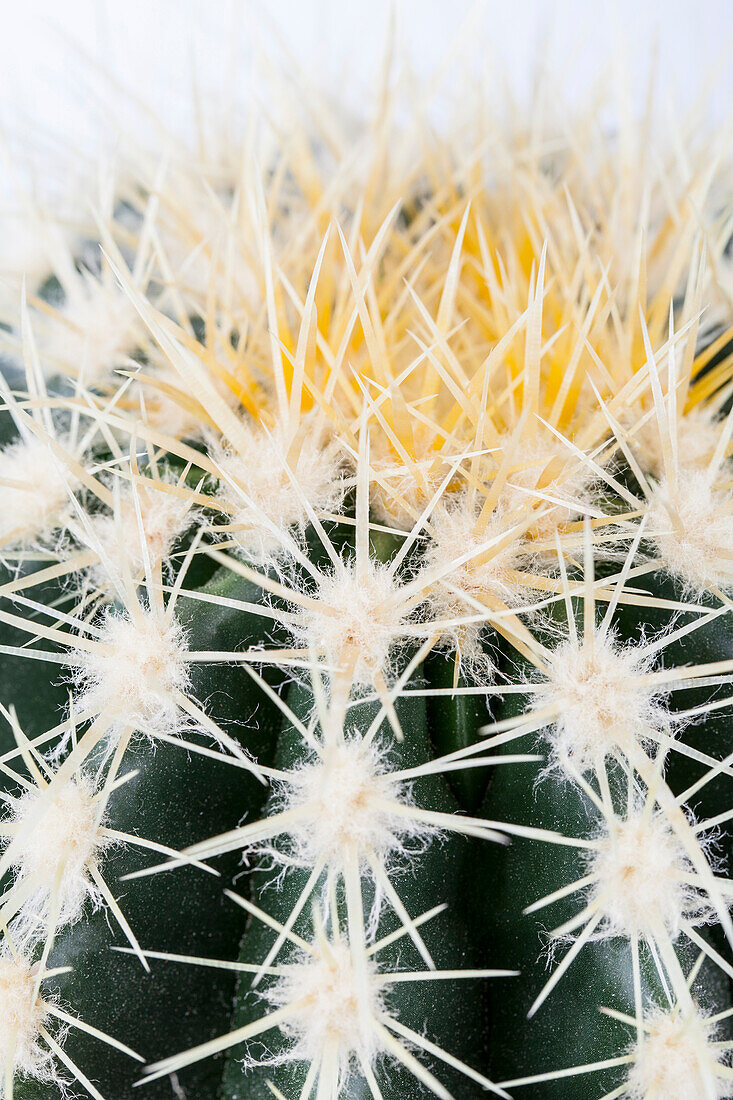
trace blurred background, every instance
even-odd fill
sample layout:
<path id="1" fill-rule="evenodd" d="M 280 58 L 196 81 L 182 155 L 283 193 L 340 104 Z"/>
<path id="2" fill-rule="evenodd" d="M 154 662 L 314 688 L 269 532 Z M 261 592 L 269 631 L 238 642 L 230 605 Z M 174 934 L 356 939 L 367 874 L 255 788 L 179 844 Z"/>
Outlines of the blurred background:
<path id="1" fill-rule="evenodd" d="M 150 106 L 172 131 L 185 132 L 196 117 L 194 89 L 222 104 L 268 94 L 257 75 L 273 61 L 282 71 L 317 82 L 355 110 L 363 109 L 383 57 L 388 28 L 393 21 L 397 56 L 423 80 L 452 66 L 464 79 L 470 62 L 501 87 L 506 81 L 519 99 L 529 94 L 540 60 L 570 102 L 588 97 L 592 82 L 621 57 L 631 102 L 642 104 L 650 72 L 671 113 L 701 97 L 707 112 L 724 118 L 733 100 L 733 4 L 728 0 L 657 0 L 619 0 L 615 3 L 583 0 L 496 0 L 478 4 L 457 0 L 215 0 L 27 0 L 12 4 L 5 0 L 0 38 L 0 124 L 3 136 L 43 162 L 57 150 L 68 155 L 114 148 Z M 0 187 L 9 185 L 5 172 Z"/>

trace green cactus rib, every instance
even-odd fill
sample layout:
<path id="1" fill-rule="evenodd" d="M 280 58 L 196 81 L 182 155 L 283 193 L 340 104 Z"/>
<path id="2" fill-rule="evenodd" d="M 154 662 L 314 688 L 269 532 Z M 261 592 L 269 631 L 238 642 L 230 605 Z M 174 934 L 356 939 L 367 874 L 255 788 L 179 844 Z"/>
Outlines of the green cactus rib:
<path id="1" fill-rule="evenodd" d="M 450 1055 L 470 1065 L 482 1064 L 486 1021 L 486 982 L 477 976 L 464 981 L 418 980 L 426 971 L 426 964 L 386 898 L 376 921 L 375 942 L 402 931 L 402 936 L 371 956 L 380 973 L 415 974 L 415 979 L 385 986 L 384 1015 L 421 1035 L 426 1035 Z M 402 858 L 391 881 L 406 910 L 414 920 L 435 909 L 436 896 L 446 908 L 420 926 L 419 935 L 438 972 L 495 967 L 490 946 L 476 941 L 470 934 L 465 901 L 471 893 L 471 870 L 481 841 L 453 836 Z M 309 1066 L 288 1058 L 288 1041 L 263 1032 L 259 1040 L 275 1059 L 286 1056 L 282 1066 L 256 1067 L 242 1073 L 242 1058 L 257 1048 L 236 1047 L 229 1052 L 222 1095 L 228 1100 L 269 1096 L 268 1079 L 286 1095 L 300 1095 Z M 412 698 L 397 703 L 398 718 L 408 734 L 403 742 L 394 743 L 382 721 L 377 737 L 387 736 L 390 767 L 396 769 L 415 767 L 431 759 L 424 700 Z M 278 879 L 279 868 L 257 872 L 252 877 L 252 900 L 269 917 L 284 925 L 307 883 L 308 870 L 287 867 Z M 334 891 L 341 939 L 347 940 L 354 918 L 349 919 L 345 882 L 339 875 L 323 873 L 292 932 L 308 941 L 313 935 L 312 908 L 328 912 L 330 889 Z M 261 1019 L 268 1010 L 267 985 L 252 989 L 252 975 L 241 975 L 231 1027 L 243 1027 Z M 457 805 L 443 777 L 427 776 L 416 781 L 411 795 L 422 808 L 452 813 Z M 254 915 L 243 938 L 238 957 L 242 963 L 256 964 L 268 954 L 277 933 Z M 396 1065 L 381 1088 L 385 1097 L 430 1094 L 418 1085 L 409 1067 Z M 283 769 L 297 767 L 303 760 L 302 738 L 286 724 L 280 736 L 276 761 Z M 485 1095 L 485 1088 L 444 1065 L 439 1080 L 451 1091 L 467 1097 Z M 287 700 L 296 715 L 307 718 L 314 702 L 308 688 L 294 684 Z M 346 726 L 365 733 L 379 713 L 375 704 L 356 707 Z M 353 1098 L 371 1095 L 363 1071 L 353 1074 L 343 1094 Z M 302 954 L 292 942 L 286 942 L 278 958 L 284 965 L 302 963 Z M 362 892 L 365 910 L 376 904 L 375 889 L 381 890 L 381 883 L 368 883 Z M 391 1035 L 401 1042 L 405 1034 L 398 1031 Z"/>
<path id="2" fill-rule="evenodd" d="M 494 1018 L 490 1059 L 506 1082 L 529 1078 L 522 1095 L 543 1100 L 555 1097 L 586 1098 L 589 1086 L 587 1074 L 554 1076 L 547 1067 L 593 1067 L 594 1095 L 626 1095 L 624 1083 L 629 1069 L 623 1058 L 633 1049 L 633 1030 L 627 1022 L 602 1014 L 603 1006 L 633 1016 L 635 966 L 645 1011 L 668 1009 L 675 1002 L 659 964 L 659 945 L 641 924 L 632 956 L 632 940 L 614 935 L 600 936 L 592 908 L 580 925 L 594 932 L 576 958 L 571 937 L 556 939 L 551 929 L 578 928 L 577 916 L 588 901 L 588 852 L 570 848 L 558 850 L 519 839 L 506 851 L 483 847 L 480 880 L 492 883 L 490 926 L 501 955 L 520 968 L 525 981 L 490 999 Z M 608 814 L 627 820 L 639 795 L 634 774 L 619 760 L 603 762 L 609 799 L 599 806 L 572 780 L 536 764 L 529 770 L 495 769 L 480 813 L 490 818 L 511 815 L 516 820 L 568 835 L 594 839 L 606 833 Z M 695 728 L 684 729 L 663 779 L 678 797 L 694 791 L 696 821 L 714 823 L 725 802 L 722 786 L 703 761 L 685 754 L 686 746 L 725 760 L 727 720 L 704 708 L 720 699 L 721 687 L 704 683 L 676 693 L 671 713 L 694 711 Z M 613 627 L 618 644 L 639 644 L 641 634 L 664 643 L 659 667 L 703 666 L 730 653 L 729 622 L 719 618 L 675 640 L 692 616 L 629 606 L 616 610 Z M 694 1005 L 711 1016 L 730 1000 L 733 970 L 712 961 L 729 950 L 719 926 L 694 931 L 695 940 L 673 934 L 669 939 L 682 974 L 694 974 L 691 989 Z M 532 696 L 520 693 L 505 696 L 495 710 L 497 723 L 516 721 L 532 713 Z M 534 669 L 510 654 L 501 668 L 508 683 L 532 681 Z M 685 595 L 668 577 L 653 575 L 644 587 L 670 602 Z M 567 961 L 570 965 L 558 989 L 540 1006 L 553 973 Z M 561 999 L 563 1012 L 552 1011 L 552 997 Z M 728 1023 L 717 1040 L 731 1040 Z M 513 752 L 516 741 L 498 749 Z M 700 953 L 706 942 L 713 955 Z"/>
<path id="3" fill-rule="evenodd" d="M 114 891 L 131 934 L 127 937 L 105 905 L 56 935 L 50 957 L 50 967 L 72 966 L 71 971 L 45 983 L 43 987 L 82 1020 L 114 1036 L 134 1050 L 162 1056 L 175 1042 L 201 1042 L 228 1023 L 235 976 L 225 971 L 208 971 L 205 980 L 191 967 L 176 974 L 144 959 L 140 944 L 152 949 L 175 941 L 186 953 L 225 955 L 237 947 L 244 923 L 241 912 L 226 902 L 222 887 L 239 871 L 236 856 L 220 862 L 216 877 L 190 865 L 173 874 L 128 878 L 159 862 L 162 852 L 174 853 L 191 841 L 259 809 L 267 789 L 244 769 L 236 768 L 218 752 L 211 755 L 210 742 L 193 731 L 184 745 L 141 741 L 126 750 L 118 779 L 129 778 L 108 796 L 103 826 L 130 840 L 114 846 L 100 861 L 99 873 Z M 265 761 L 271 753 L 279 712 L 238 666 L 205 663 L 193 672 L 193 692 L 230 736 Z M 254 613 L 246 616 L 226 605 L 208 605 L 207 615 L 200 614 L 200 597 L 218 596 L 231 601 L 251 601 L 260 594 L 250 583 L 222 572 L 194 592 L 199 599 L 181 597 L 178 613 L 191 645 L 203 651 L 222 645 L 242 645 L 261 638 L 265 624 Z M 65 1051 L 102 1092 L 122 1100 L 135 1097 L 140 1064 L 82 1031 L 71 1031 Z M 215 1095 L 221 1071 L 216 1062 L 203 1064 L 181 1075 L 181 1085 L 195 1095 Z M 16 1096 L 39 1100 L 56 1092 L 31 1080 L 16 1085 Z M 150 1087 L 149 1095 L 170 1096 L 169 1081 Z M 50 707 L 45 717 L 50 726 L 59 708 Z M 142 846 L 147 840 L 160 847 L 153 850 Z M 160 1021 L 151 1034 L 151 1020 Z"/>

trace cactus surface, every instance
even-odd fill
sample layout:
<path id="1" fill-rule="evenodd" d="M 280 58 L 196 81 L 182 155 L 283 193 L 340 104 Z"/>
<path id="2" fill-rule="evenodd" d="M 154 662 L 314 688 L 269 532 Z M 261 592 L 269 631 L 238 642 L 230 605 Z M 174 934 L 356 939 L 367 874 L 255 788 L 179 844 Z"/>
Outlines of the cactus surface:
<path id="1" fill-rule="evenodd" d="M 654 128 L 625 120 L 613 138 L 596 119 L 506 125 L 483 103 L 446 137 L 429 133 L 417 108 L 401 119 L 386 93 L 365 127 L 323 106 L 282 126 L 245 127 L 226 162 L 173 145 L 104 180 L 90 226 L 72 231 L 36 201 L 27 217 L 48 261 L 4 276 L 0 432 L 0 936 L 0 1096 L 5 1100 L 168 1100 L 469 1100 L 486 1095 L 542 1100 L 719 1100 L 733 1095 L 733 880 L 733 694 L 733 332 L 728 282 L 731 189 L 715 135 L 686 134 L 668 150 Z"/>

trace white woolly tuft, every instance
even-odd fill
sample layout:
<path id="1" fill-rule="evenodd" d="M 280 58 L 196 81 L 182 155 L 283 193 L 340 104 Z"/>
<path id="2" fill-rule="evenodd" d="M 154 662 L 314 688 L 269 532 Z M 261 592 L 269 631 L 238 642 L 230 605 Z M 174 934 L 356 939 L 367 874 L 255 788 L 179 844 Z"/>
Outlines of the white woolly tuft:
<path id="1" fill-rule="evenodd" d="M 676 439 L 677 450 L 685 469 L 701 472 L 708 466 L 713 456 L 720 432 L 720 422 L 716 410 L 703 406 L 692 409 L 679 418 L 673 427 Z M 631 432 L 635 452 L 645 471 L 657 479 L 663 478 L 665 471 L 664 449 L 658 416 L 651 416 L 642 425 Z"/>
<path id="2" fill-rule="evenodd" d="M 724 1064 L 725 1054 L 714 1047 L 715 1031 L 700 1014 L 659 1013 L 646 1021 L 648 1032 L 636 1050 L 635 1060 L 628 1077 L 626 1097 L 630 1100 L 643 1100 L 653 1096 L 655 1100 L 723 1100 L 733 1095 L 733 1082 L 717 1077 L 716 1070 Z"/>
<path id="3" fill-rule="evenodd" d="M 383 868 L 388 869 L 394 858 L 414 849 L 406 844 L 410 838 L 419 842 L 427 840 L 436 831 L 389 811 L 389 802 L 411 806 L 409 788 L 389 774 L 387 755 L 375 744 L 368 745 L 357 737 L 324 747 L 321 757 L 292 771 L 280 786 L 280 809 L 306 812 L 288 833 L 288 850 L 281 856 L 289 865 L 294 860 L 302 866 L 311 867 L 322 860 L 337 869 L 354 860 L 363 865 L 367 856 L 374 856 Z"/>
<path id="4" fill-rule="evenodd" d="M 605 918 L 603 932 L 605 936 L 634 938 L 664 927 L 673 939 L 677 938 L 682 920 L 695 921 L 712 915 L 710 907 L 695 888 L 681 879 L 694 873 L 692 866 L 675 834 L 663 816 L 646 814 L 640 808 L 626 819 L 612 818 L 610 829 L 599 839 L 600 845 L 592 855 L 590 870 L 599 877 L 591 895 L 601 906 Z"/>
<path id="5" fill-rule="evenodd" d="M 11 1064 L 15 1075 L 57 1085 L 63 1090 L 63 1083 L 59 1078 L 51 1052 L 41 1044 L 40 1027 L 46 1022 L 48 1014 L 43 1001 L 35 995 L 36 977 L 34 967 L 23 958 L 16 959 L 4 954 L 0 959 L 0 1066 Z M 4 1088 L 0 1095 L 6 1096 Z"/>
<path id="6" fill-rule="evenodd" d="M 122 367 L 143 342 L 145 330 L 132 303 L 125 292 L 115 284 L 86 273 L 75 286 L 69 288 L 67 299 L 59 313 L 52 316 L 40 316 L 34 324 L 41 358 L 50 373 L 60 369 L 82 379 L 86 385 L 98 385 L 110 382 L 116 369 Z"/>
<path id="7" fill-rule="evenodd" d="M 76 480 L 69 471 L 65 471 L 59 461 L 42 440 L 33 438 L 16 440 L 0 451 L 0 544 L 6 548 L 32 545 L 36 543 L 47 544 L 64 524 L 70 505 L 69 492 L 78 486 Z"/>
<path id="8" fill-rule="evenodd" d="M 318 944 L 317 957 L 304 954 L 299 960 L 284 967 L 284 974 L 267 989 L 263 996 L 275 1007 L 294 1006 L 295 1012 L 281 1028 L 291 1044 L 283 1053 L 274 1055 L 270 1063 L 307 1062 L 319 1061 L 327 1051 L 334 1056 L 339 1068 L 339 1085 L 343 1084 L 354 1062 L 359 1055 L 372 1066 L 380 1050 L 373 1022 L 385 1010 L 376 969 L 369 958 L 359 960 L 363 969 L 357 970 L 359 964 L 347 942 L 322 942 Z"/>
<path id="9" fill-rule="evenodd" d="M 110 729 L 119 732 L 126 727 L 141 731 L 151 736 L 174 733 L 181 728 L 182 718 L 174 693 L 185 691 L 190 683 L 185 658 L 185 640 L 182 628 L 177 622 L 166 624 L 153 612 L 140 608 L 134 617 L 109 609 L 105 615 L 98 646 L 91 652 L 80 650 L 71 651 L 75 666 L 76 693 L 74 703 L 77 708 L 104 716 L 109 722 Z"/>
<path id="10" fill-rule="evenodd" d="M 144 379 L 132 378 L 126 396 L 129 400 L 122 399 L 121 404 L 128 407 L 148 425 L 161 433 L 179 439 L 198 440 L 205 434 L 200 405 L 182 389 L 180 377 L 173 369 L 164 365 L 145 363 L 144 374 L 152 377 L 157 385 Z M 221 385 L 219 379 L 212 377 L 209 382 L 232 404 L 232 394 Z"/>
<path id="11" fill-rule="evenodd" d="M 362 687 L 373 684 L 375 677 L 387 669 L 393 647 L 412 632 L 408 617 L 409 611 L 401 594 L 399 584 L 390 573 L 388 566 L 370 559 L 366 567 L 360 570 L 355 563 L 340 561 L 332 572 L 323 577 L 317 593 L 318 605 L 299 610 L 295 636 L 333 665 L 352 670 L 352 683 Z"/>
<path id="12" fill-rule="evenodd" d="M 583 506 L 589 503 L 595 475 L 591 469 L 580 461 L 561 441 L 546 433 L 528 440 L 520 436 L 508 437 L 505 444 L 505 453 L 511 456 L 512 467 L 501 495 L 501 506 L 509 513 L 519 508 L 526 510 L 533 504 L 539 514 L 528 533 L 540 539 L 552 539 L 558 526 L 576 519 Z M 558 504 L 543 500 L 539 493 L 564 503 Z"/>
<path id="13" fill-rule="evenodd" d="M 447 472 L 447 466 L 434 449 L 431 439 L 424 439 L 420 430 L 420 424 L 414 426 L 417 437 L 415 443 L 416 459 L 414 464 L 407 464 L 399 459 L 388 441 L 379 433 L 370 442 L 370 467 L 372 471 L 370 486 L 370 501 L 375 517 L 381 522 L 400 530 L 409 531 L 413 526 L 436 491 Z"/>
<path id="14" fill-rule="evenodd" d="M 324 443 L 318 431 L 305 432 L 288 459 L 288 440 L 280 428 L 268 433 L 259 425 L 253 423 L 246 426 L 237 452 L 227 445 L 216 442 L 210 444 L 211 455 L 221 473 L 218 500 L 228 515 L 231 526 L 226 530 L 253 562 L 266 563 L 281 558 L 285 552 L 287 535 L 303 531 L 309 520 L 306 501 L 317 514 L 336 511 L 340 508 L 343 492 L 342 461 L 341 452 L 335 443 Z"/>
<path id="15" fill-rule="evenodd" d="M 718 490 L 712 485 L 706 472 L 693 469 L 680 470 L 676 489 L 672 490 L 665 479 L 654 490 L 649 508 L 649 533 L 666 568 L 691 588 L 700 591 L 711 586 L 730 586 L 733 581 L 733 566 L 728 555 L 733 544 L 733 496 L 728 490 Z"/>
<path id="16" fill-rule="evenodd" d="M 94 548 L 100 551 L 101 561 L 89 571 L 94 584 L 101 588 L 109 586 L 111 571 L 115 580 L 125 576 L 122 565 L 126 564 L 134 581 L 144 575 L 145 559 L 135 501 L 131 488 L 120 493 L 118 515 L 95 515 L 90 518 L 90 528 L 95 540 Z M 137 483 L 136 492 L 148 558 L 153 569 L 168 563 L 172 551 L 177 541 L 191 525 L 195 517 L 188 499 L 156 487 L 157 483 L 150 480 L 145 484 Z M 175 480 L 172 476 L 167 479 L 168 485 Z"/>
<path id="17" fill-rule="evenodd" d="M 474 505 L 461 496 L 435 509 L 430 519 L 432 537 L 426 549 L 424 561 L 427 576 L 434 570 L 442 575 L 442 580 L 431 587 L 428 603 L 434 620 L 452 619 L 479 614 L 475 604 L 462 599 L 460 593 L 485 606 L 487 599 L 497 599 L 509 605 L 516 603 L 520 597 L 521 589 L 516 571 L 520 567 L 522 540 L 517 536 L 499 549 L 487 545 L 493 541 L 497 545 L 507 537 L 512 525 L 496 514 L 482 530 L 477 530 L 477 513 Z M 462 655 L 470 656 L 482 653 L 477 638 L 484 623 L 468 623 L 450 628 Z M 476 555 L 445 572 L 452 562 L 460 561 L 472 550 Z"/>
<path id="18" fill-rule="evenodd" d="M 580 771 L 593 768 L 607 757 L 619 751 L 627 756 L 648 740 L 651 733 L 669 728 L 669 713 L 662 699 L 639 679 L 648 670 L 648 664 L 633 647 L 617 648 L 611 638 L 597 631 L 591 647 L 569 639 L 556 648 L 549 662 L 548 681 L 538 690 L 538 701 L 558 707 L 559 712 L 550 736 L 559 766 Z"/>
<path id="19" fill-rule="evenodd" d="M 64 783 L 60 788 L 53 782 L 44 789 L 33 788 L 16 800 L 6 796 L 11 809 L 10 819 L 17 829 L 10 839 L 8 854 L 18 885 L 26 883 L 34 890 L 14 920 L 14 930 L 22 936 L 36 932 L 43 926 L 49 915 L 53 892 L 58 889 L 56 927 L 78 920 L 87 897 L 99 904 L 99 892 L 89 876 L 89 867 L 112 841 L 100 834 L 101 814 L 100 803 L 94 801 L 95 790 L 90 781 L 83 777 Z"/>

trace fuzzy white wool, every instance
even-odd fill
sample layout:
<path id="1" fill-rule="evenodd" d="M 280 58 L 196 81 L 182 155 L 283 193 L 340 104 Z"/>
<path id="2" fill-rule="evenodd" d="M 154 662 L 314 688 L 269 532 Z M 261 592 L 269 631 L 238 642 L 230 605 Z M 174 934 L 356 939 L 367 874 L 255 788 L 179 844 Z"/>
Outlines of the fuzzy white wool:
<path id="1" fill-rule="evenodd" d="M 135 308 L 122 288 L 87 275 L 72 291 L 58 315 L 39 317 L 34 326 L 42 359 L 52 368 L 59 368 L 80 378 L 89 386 L 104 384 L 114 380 L 114 373 L 136 350 L 144 339 L 145 330 Z"/>
<path id="2" fill-rule="evenodd" d="M 387 757 L 373 744 L 369 746 L 357 737 L 337 744 L 324 746 L 320 757 L 292 771 L 280 786 L 279 799 L 283 810 L 305 811 L 303 818 L 294 825 L 288 834 L 288 848 L 284 857 L 289 863 L 294 858 L 301 866 L 310 867 L 322 860 L 339 869 L 348 861 L 354 859 L 361 864 L 370 855 L 375 856 L 381 865 L 387 867 L 393 856 L 406 852 L 408 838 L 424 838 L 432 832 L 390 811 L 385 802 L 410 805 L 409 790 L 389 773 Z"/>
<path id="3" fill-rule="evenodd" d="M 733 1095 L 733 1083 L 716 1076 L 716 1068 L 722 1064 L 723 1052 L 714 1048 L 714 1031 L 701 1016 L 661 1013 L 646 1022 L 650 1030 L 636 1051 L 636 1057 L 628 1076 L 626 1100 L 644 1100 L 653 1096 L 655 1100 L 723 1100 Z"/>
<path id="4" fill-rule="evenodd" d="M 200 407 L 192 397 L 184 392 L 179 375 L 173 370 L 164 366 L 145 364 L 144 373 L 153 376 L 160 387 L 145 380 L 133 379 L 125 397 L 120 402 L 121 406 L 129 410 L 151 427 L 164 434 L 178 439 L 197 440 L 202 436 L 203 424 Z M 210 375 L 209 382 L 231 403 L 234 395 L 214 377 Z"/>
<path id="5" fill-rule="evenodd" d="M 49 542 L 64 523 L 70 505 L 69 492 L 78 486 L 76 480 L 63 466 L 41 439 L 20 439 L 6 446 L 0 453 L 0 543 L 7 548 Z"/>
<path id="6" fill-rule="evenodd" d="M 237 451 L 217 443 L 210 445 L 211 454 L 222 475 L 218 496 L 232 526 L 229 533 L 252 561 L 263 563 L 283 557 L 285 536 L 302 531 L 309 521 L 306 500 L 316 514 L 339 510 L 343 492 L 340 451 L 335 443 L 324 443 L 317 431 L 305 432 L 299 441 L 291 467 L 286 467 L 287 441 L 279 428 L 269 434 L 256 423 L 245 426 L 245 440 Z"/>
<path id="7" fill-rule="evenodd" d="M 673 574 L 694 590 L 702 590 L 711 586 L 729 587 L 733 581 L 733 564 L 729 556 L 733 541 L 733 492 L 714 488 L 705 470 L 683 469 L 679 474 L 675 490 L 664 480 L 656 487 L 650 500 L 648 532 L 664 565 Z"/>
<path id="8" fill-rule="evenodd" d="M 721 423 L 715 411 L 705 407 L 696 407 L 678 419 L 672 430 L 676 433 L 676 451 L 686 469 L 702 472 L 712 459 L 719 436 Z M 644 470 L 660 480 L 665 474 L 664 451 L 658 418 L 653 415 L 642 426 L 631 430 L 632 447 Z"/>
<path id="9" fill-rule="evenodd" d="M 590 499 L 591 490 L 596 474 L 559 440 L 547 434 L 530 440 L 509 436 L 504 445 L 504 457 L 509 456 L 511 467 L 500 497 L 501 505 L 508 514 L 520 509 L 526 512 L 530 509 L 540 513 L 528 532 L 533 537 L 544 540 L 552 539 L 557 526 L 575 519 Z M 545 495 L 551 497 L 553 501 L 544 500 Z M 558 500 L 564 503 L 552 503 Z"/>
<path id="10" fill-rule="evenodd" d="M 47 917 L 53 890 L 57 888 L 58 924 L 72 923 L 78 918 L 87 897 L 97 898 L 97 891 L 89 876 L 89 868 L 110 842 L 100 832 L 100 807 L 94 800 L 95 789 L 85 778 L 67 781 L 59 788 L 54 781 L 43 790 L 35 788 L 10 803 L 12 820 L 16 827 L 16 834 L 10 839 L 8 854 L 18 883 L 26 883 L 34 889 L 20 913 L 21 921 L 31 929 Z"/>
<path id="11" fill-rule="evenodd" d="M 662 926 L 676 939 L 683 919 L 694 921 L 705 913 L 706 907 L 699 893 L 691 886 L 680 880 L 683 876 L 692 874 L 692 867 L 680 842 L 664 817 L 652 816 L 636 810 L 627 820 L 615 818 L 609 831 L 599 838 L 599 846 L 593 854 L 590 869 L 599 879 L 592 892 L 594 898 L 600 899 L 605 919 L 604 935 L 632 938 L 650 933 Z"/>
<path id="12" fill-rule="evenodd" d="M 291 1044 L 287 1050 L 273 1057 L 272 1062 L 310 1062 L 321 1059 L 326 1050 L 333 1050 L 338 1063 L 340 1083 L 344 1081 L 352 1064 L 360 1052 L 369 1065 L 373 1063 L 380 1049 L 372 1022 L 385 1009 L 376 969 L 370 959 L 363 958 L 361 972 L 346 941 L 320 944 L 317 956 L 304 955 L 299 962 L 284 967 L 284 973 L 263 994 L 274 1007 L 294 1006 L 295 1012 L 280 1028 Z"/>
<path id="13" fill-rule="evenodd" d="M 109 609 L 102 624 L 102 633 L 93 652 L 78 650 L 72 652 L 76 667 L 76 684 L 75 707 L 104 715 L 113 730 L 130 727 L 152 735 L 175 733 L 182 721 L 174 693 L 186 691 L 189 684 L 183 630 L 177 622 L 168 625 L 154 612 L 141 608 L 135 617 Z"/>
<path id="14" fill-rule="evenodd" d="M 50 1051 L 41 1044 L 39 1030 L 49 1016 L 42 1000 L 34 995 L 35 978 L 34 969 L 26 960 L 2 956 L 0 960 L 0 1065 L 12 1064 L 16 1075 L 47 1081 L 58 1081 Z"/>
<path id="15" fill-rule="evenodd" d="M 89 518 L 95 541 L 94 548 L 101 550 L 101 561 L 90 570 L 94 584 L 105 588 L 109 583 L 111 572 L 116 579 L 124 576 L 123 568 L 125 561 L 133 579 L 143 578 L 145 568 L 145 559 L 136 506 L 132 491 L 129 487 L 120 494 L 118 516 L 97 514 Z M 192 523 L 194 515 L 189 500 L 157 487 L 155 481 L 145 485 L 137 484 L 137 498 L 144 535 L 144 542 L 152 569 L 168 563 L 174 545 Z"/>
<path id="16" fill-rule="evenodd" d="M 435 620 L 469 617 L 479 613 L 475 604 L 461 598 L 461 593 L 482 605 L 488 600 L 497 600 L 510 605 L 516 602 L 521 588 L 514 573 L 521 565 L 521 539 L 514 537 L 507 544 L 497 548 L 513 527 L 500 516 L 493 517 L 483 529 L 477 530 L 477 514 L 473 504 L 460 497 L 447 504 L 439 506 L 430 517 L 431 539 L 425 551 L 424 564 L 426 575 L 441 574 L 443 578 L 431 588 L 428 602 Z M 470 654 L 479 648 L 477 638 L 483 624 L 473 623 L 449 628 L 462 652 Z M 452 567 L 451 563 L 458 562 L 473 550 L 475 556 Z M 493 540 L 496 545 L 487 547 Z"/>
<path id="17" fill-rule="evenodd" d="M 400 586 L 391 575 L 386 565 L 371 559 L 366 568 L 360 572 L 354 562 L 341 561 L 320 583 L 317 594 L 318 605 L 299 610 L 296 637 L 332 664 L 342 668 L 353 668 L 352 683 L 362 686 L 371 685 L 378 674 L 388 668 L 392 648 L 412 632 L 408 619 L 410 610 L 400 592 Z"/>
<path id="18" fill-rule="evenodd" d="M 370 466 L 373 472 L 370 487 L 370 501 L 375 517 L 381 522 L 398 529 L 408 531 L 412 528 L 439 487 L 447 472 L 448 467 L 433 448 L 431 439 L 420 438 L 419 425 L 415 425 L 417 439 L 415 445 L 416 459 L 415 464 L 407 464 L 397 456 L 386 437 L 378 434 L 371 443 Z"/>
<path id="19" fill-rule="evenodd" d="M 633 647 L 617 648 L 611 638 L 597 631 L 591 647 L 569 639 L 554 650 L 548 664 L 548 679 L 537 691 L 537 706 L 552 705 L 558 708 L 558 716 L 549 735 L 559 764 L 584 772 L 615 752 L 631 755 L 649 739 L 651 732 L 667 730 L 670 720 L 664 701 L 639 679 L 648 669 L 648 664 Z"/>

